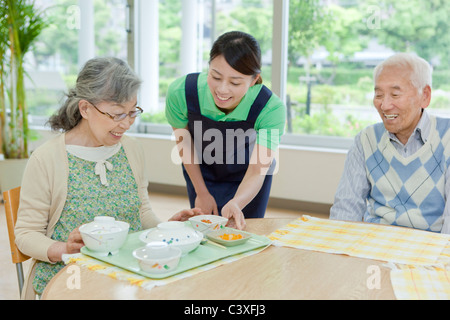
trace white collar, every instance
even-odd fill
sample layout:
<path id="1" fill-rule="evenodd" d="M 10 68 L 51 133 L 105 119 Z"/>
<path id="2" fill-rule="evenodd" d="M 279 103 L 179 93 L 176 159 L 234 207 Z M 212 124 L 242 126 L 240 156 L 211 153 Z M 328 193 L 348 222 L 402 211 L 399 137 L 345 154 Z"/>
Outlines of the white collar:
<path id="1" fill-rule="evenodd" d="M 121 143 L 111 146 L 91 147 L 87 147 L 75 145 L 66 145 L 66 150 L 71 154 L 77 157 L 87 161 L 96 162 L 95 169 L 95 174 L 99 175 L 102 185 L 108 186 L 109 185 L 106 178 L 106 174 L 107 170 L 110 171 L 113 169 L 113 165 L 106 160 L 110 158 L 117 153 L 118 153 L 121 147 Z"/>
<path id="2" fill-rule="evenodd" d="M 121 147 L 120 141 L 118 144 L 112 146 L 90 147 L 81 146 L 75 145 L 66 145 L 66 150 L 70 153 L 82 159 L 89 161 L 93 161 L 95 162 L 108 159 L 114 155 L 119 151 Z"/>

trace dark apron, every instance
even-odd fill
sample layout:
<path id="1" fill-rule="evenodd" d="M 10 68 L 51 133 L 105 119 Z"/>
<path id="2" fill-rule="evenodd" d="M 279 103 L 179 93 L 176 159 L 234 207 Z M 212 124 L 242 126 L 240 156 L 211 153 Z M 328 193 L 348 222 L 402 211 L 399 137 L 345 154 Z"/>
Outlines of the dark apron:
<path id="1" fill-rule="evenodd" d="M 206 187 L 217 203 L 219 214 L 226 203 L 233 198 L 247 170 L 256 140 L 256 132 L 253 125 L 273 93 L 264 85 L 253 104 L 245 121 L 237 121 L 225 122 L 215 121 L 201 115 L 198 94 L 197 84 L 199 73 L 194 73 L 187 76 L 185 85 L 188 114 L 188 128 L 191 134 L 200 163 L 200 168 Z M 272 175 L 270 171 L 276 166 L 273 160 L 272 166 L 265 178 L 264 182 L 259 192 L 251 202 L 242 210 L 246 218 L 260 218 L 264 217 L 269 197 L 272 180 Z M 195 206 L 196 191 L 183 165 L 183 172 L 187 185 L 187 189 L 191 207 Z"/>

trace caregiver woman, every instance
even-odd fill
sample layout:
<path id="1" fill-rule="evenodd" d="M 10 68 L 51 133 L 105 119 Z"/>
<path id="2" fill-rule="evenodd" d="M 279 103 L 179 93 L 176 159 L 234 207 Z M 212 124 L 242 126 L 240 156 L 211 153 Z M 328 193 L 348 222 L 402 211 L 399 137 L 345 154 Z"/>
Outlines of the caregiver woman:
<path id="1" fill-rule="evenodd" d="M 191 207 L 201 208 L 202 213 L 219 214 L 230 219 L 229 225 L 241 229 L 245 228 L 245 218 L 263 218 L 265 213 L 271 188 L 273 169 L 275 165 L 274 156 L 284 130 L 286 109 L 282 101 L 266 87 L 262 85 L 261 70 L 261 53 L 259 45 L 252 36 L 242 32 L 234 31 L 222 35 L 216 41 L 211 49 L 208 73 L 189 74 L 174 81 L 169 87 L 166 104 L 166 116 L 175 133 L 179 152 L 183 163 L 183 172 L 186 182 Z"/>

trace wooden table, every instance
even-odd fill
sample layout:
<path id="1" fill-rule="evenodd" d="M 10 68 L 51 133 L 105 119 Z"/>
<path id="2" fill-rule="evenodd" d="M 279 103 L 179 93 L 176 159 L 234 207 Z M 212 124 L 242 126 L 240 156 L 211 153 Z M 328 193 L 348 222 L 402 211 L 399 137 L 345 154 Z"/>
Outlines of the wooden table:
<path id="1" fill-rule="evenodd" d="M 80 271 L 81 285 L 79 289 L 72 289 L 67 286 L 68 280 L 72 273 L 68 273 L 68 266 L 61 270 L 50 282 L 42 295 L 41 299 L 116 299 L 120 298 L 135 299 L 196 300 L 224 300 L 237 299 L 241 300 L 316 299 L 395 299 L 388 268 L 383 266 L 384 262 L 372 260 L 291 248 L 271 246 L 259 253 L 239 260 L 163 286 L 147 290 L 138 287 L 125 289 L 125 283 L 82 267 Z M 247 219 L 247 231 L 257 234 L 266 235 L 292 221 L 292 219 L 264 219 Z M 379 285 L 374 286 L 371 279 L 376 273 L 380 275 Z"/>

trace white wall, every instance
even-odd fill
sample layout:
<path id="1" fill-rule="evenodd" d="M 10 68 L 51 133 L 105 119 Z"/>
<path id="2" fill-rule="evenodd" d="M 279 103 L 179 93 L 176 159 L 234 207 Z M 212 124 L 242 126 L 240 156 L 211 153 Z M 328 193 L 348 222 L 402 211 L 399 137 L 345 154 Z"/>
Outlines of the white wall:
<path id="1" fill-rule="evenodd" d="M 346 152 L 339 152 L 328 150 L 316 150 L 309 148 L 290 148 L 286 146 L 280 146 L 280 165 L 278 174 L 274 177 L 273 186 L 271 194 L 274 197 L 299 201 L 326 204 L 332 204 L 335 192 L 343 170 L 346 154 Z"/>
<path id="2" fill-rule="evenodd" d="M 270 197 L 281 199 L 317 204 L 332 205 L 334 194 L 341 176 L 347 152 L 334 150 L 281 146 L 279 156 L 279 169 L 274 178 Z M 147 154 L 151 183 L 180 187 L 184 187 L 185 183 L 180 166 L 172 161 L 172 153 L 176 155 L 174 150 L 175 142 L 170 140 L 166 135 L 136 134 L 136 138 L 140 140 Z M 42 139 L 32 144 L 33 149 L 53 135 L 48 131 L 39 130 Z"/>

